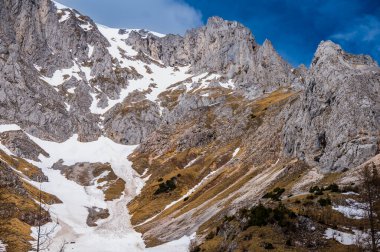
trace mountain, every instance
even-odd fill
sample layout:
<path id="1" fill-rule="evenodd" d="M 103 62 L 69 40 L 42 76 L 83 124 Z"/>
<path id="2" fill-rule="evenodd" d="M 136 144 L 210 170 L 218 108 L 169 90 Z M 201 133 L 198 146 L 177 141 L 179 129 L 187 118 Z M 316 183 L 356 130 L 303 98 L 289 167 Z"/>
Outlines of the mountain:
<path id="1" fill-rule="evenodd" d="M 343 251 L 356 248 L 354 237 L 363 225 L 363 215 L 347 215 L 358 202 L 358 170 L 370 162 L 380 166 L 380 68 L 370 56 L 349 54 L 332 41 L 322 41 L 316 51 L 311 65 L 294 68 L 279 55 L 269 40 L 260 45 L 249 30 L 241 24 L 212 16 L 205 26 L 188 31 L 184 36 L 161 34 L 145 30 L 109 28 L 95 23 L 92 19 L 75 10 L 47 0 L 3 0 L 0 6 L 0 251 L 28 251 L 37 247 L 38 227 L 42 225 L 41 246 L 52 251 L 185 251 L 264 251 L 272 246 L 281 251 Z M 258 210 L 265 214 L 259 220 L 267 220 L 266 213 L 275 214 L 268 224 L 254 222 Z M 321 195 L 309 189 L 316 186 L 325 188 Z"/>

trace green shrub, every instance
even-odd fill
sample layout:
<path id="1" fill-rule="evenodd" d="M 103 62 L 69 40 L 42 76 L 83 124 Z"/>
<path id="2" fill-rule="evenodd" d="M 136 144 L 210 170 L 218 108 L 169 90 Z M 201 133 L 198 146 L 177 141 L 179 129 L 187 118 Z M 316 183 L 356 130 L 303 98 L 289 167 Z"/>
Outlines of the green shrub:
<path id="1" fill-rule="evenodd" d="M 271 198 L 271 199 L 276 201 L 280 201 L 281 194 L 282 195 L 285 191 L 285 189 L 284 188 L 280 188 L 278 187 L 276 188 L 271 192 L 266 193 L 263 197 L 264 198 Z"/>
<path id="2" fill-rule="evenodd" d="M 292 246 L 292 242 L 290 238 L 288 239 L 287 240 L 285 244 L 287 245 L 285 246 Z"/>
<path id="3" fill-rule="evenodd" d="M 310 187 L 309 191 L 310 193 L 314 193 L 316 191 L 320 191 L 321 189 L 317 186 L 312 186 L 314 187 Z"/>
<path id="4" fill-rule="evenodd" d="M 267 208 L 261 204 L 257 206 L 252 208 L 250 211 L 250 216 L 249 225 L 252 226 L 264 226 L 268 224 L 268 220 L 273 209 Z"/>
<path id="5" fill-rule="evenodd" d="M 210 240 L 214 238 L 215 236 L 214 232 L 211 232 L 207 235 L 206 235 L 205 239 L 208 240 Z"/>
<path id="6" fill-rule="evenodd" d="M 323 195 L 323 188 L 321 188 L 317 186 L 314 186 L 310 188 L 309 191 L 310 193 L 314 193 L 316 195 Z"/>
<path id="7" fill-rule="evenodd" d="M 318 200 L 318 202 L 322 207 L 327 206 L 332 204 L 331 199 L 329 198 L 322 198 Z"/>
<path id="8" fill-rule="evenodd" d="M 166 181 L 159 184 L 159 188 L 156 190 L 154 194 L 157 195 L 161 193 L 170 192 L 168 191 L 172 191 L 177 188 L 176 187 L 177 181 L 175 177 L 170 178 L 172 179 Z"/>
<path id="9" fill-rule="evenodd" d="M 189 250 L 192 252 L 201 252 L 201 247 L 200 246 L 196 246 L 192 248 Z"/>
<path id="10" fill-rule="evenodd" d="M 358 186 L 348 185 L 349 186 L 344 186 L 341 191 L 341 192 L 345 193 L 348 192 L 352 192 L 359 193 L 359 189 Z"/>
<path id="11" fill-rule="evenodd" d="M 292 219 L 296 218 L 296 214 L 292 211 L 287 208 L 282 204 L 279 204 L 276 208 L 272 209 L 271 208 L 267 208 L 261 204 L 260 205 L 253 207 L 248 213 L 247 212 L 249 221 L 248 224 L 250 226 L 264 226 L 268 224 L 269 223 L 276 223 L 280 226 L 282 227 L 289 226 L 290 224 L 290 219 Z"/>
<path id="12" fill-rule="evenodd" d="M 340 192 L 339 186 L 337 184 L 333 183 L 334 184 L 330 184 L 327 188 L 326 186 L 325 190 L 328 190 L 332 192 Z"/>
<path id="13" fill-rule="evenodd" d="M 235 219 L 235 216 L 233 215 L 229 216 L 224 216 L 224 220 L 225 222 L 229 222 Z"/>
<path id="14" fill-rule="evenodd" d="M 266 241 L 263 245 L 264 249 L 270 250 L 274 249 L 274 246 L 270 243 L 266 243 Z"/>
<path id="15" fill-rule="evenodd" d="M 312 195 L 308 195 L 306 198 L 309 200 L 311 200 L 315 199 L 315 196 L 311 194 Z"/>
<path id="16" fill-rule="evenodd" d="M 273 219 L 277 222 L 279 226 L 283 227 L 291 225 L 289 219 L 293 219 L 296 218 L 296 214 L 292 211 L 288 209 L 282 204 L 281 203 L 278 207 L 273 210 Z"/>

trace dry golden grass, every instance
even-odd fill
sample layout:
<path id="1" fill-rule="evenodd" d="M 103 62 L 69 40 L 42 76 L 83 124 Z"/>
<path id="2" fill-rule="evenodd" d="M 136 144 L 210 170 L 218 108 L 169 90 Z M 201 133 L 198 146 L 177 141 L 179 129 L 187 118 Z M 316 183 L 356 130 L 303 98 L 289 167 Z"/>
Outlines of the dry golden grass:
<path id="1" fill-rule="evenodd" d="M 163 92 L 159 94 L 158 98 L 161 100 L 162 104 L 160 104 L 164 107 L 166 107 L 170 110 L 172 110 L 178 103 L 178 97 L 184 93 L 184 90 L 175 89 L 173 90 L 168 90 Z"/>
<path id="2" fill-rule="evenodd" d="M 125 181 L 122 179 L 117 177 L 116 175 L 109 164 L 107 164 L 103 165 L 97 166 L 93 173 L 94 177 L 96 177 L 100 176 L 100 175 L 105 172 L 109 172 L 108 173 L 105 177 L 100 178 L 97 182 L 99 183 L 106 182 L 103 186 L 99 186 L 98 188 L 104 191 L 105 199 L 107 201 L 111 201 L 120 198 L 123 193 L 125 189 Z"/>
<path id="3" fill-rule="evenodd" d="M 39 189 L 20 178 L 15 189 L 12 185 L 0 188 L 0 239 L 8 244 L 7 251 L 16 252 L 28 251 L 31 249 L 30 242 L 32 240 L 30 228 L 35 222 L 32 216 L 37 216 L 39 213 L 39 204 L 37 203 L 41 195 L 42 202 L 45 204 L 51 204 L 62 203 L 57 197 L 44 192 L 40 193 Z M 13 166 L 22 164 L 23 165 L 28 163 L 20 159 L 16 159 L 9 156 L 3 155 L 1 160 L 9 162 Z M 44 221 L 48 220 L 48 213 L 43 209 L 42 218 Z M 11 172 L 16 177 L 22 176 L 12 170 L 7 170 L 7 172 Z M 5 169 L 4 164 L 0 165 L 0 169 Z"/>
<path id="4" fill-rule="evenodd" d="M 228 142 L 212 142 L 205 146 L 189 149 L 178 153 L 174 147 L 161 156 L 153 158 L 146 153 L 135 153 L 130 157 L 134 168 L 141 174 L 147 167 L 151 176 L 141 194 L 132 201 L 128 206 L 132 216 L 132 224 L 136 225 L 155 215 L 161 213 L 155 219 L 137 228 L 141 232 L 145 232 L 157 222 L 169 216 L 175 218 L 197 207 L 199 209 L 193 214 L 198 214 L 204 211 L 210 206 L 229 196 L 226 206 L 237 197 L 236 192 L 264 169 L 272 169 L 274 173 L 283 167 L 271 167 L 270 165 L 276 161 L 278 155 L 274 153 L 280 152 L 280 146 L 274 142 L 263 146 L 262 152 L 270 148 L 270 155 L 251 154 L 245 152 L 242 139 L 238 138 Z M 210 98 L 226 97 L 225 105 L 233 109 L 234 113 L 244 113 L 248 109 L 252 109 L 252 115 L 258 118 L 278 113 L 283 105 L 297 94 L 282 90 L 276 91 L 262 99 L 253 101 L 248 101 L 236 94 L 227 95 L 223 92 L 232 92 L 219 88 L 210 88 Z M 153 195 L 158 186 L 160 178 L 165 181 L 178 174 L 182 174 L 174 191 L 160 195 Z M 218 170 L 218 175 L 210 179 L 189 196 L 186 201 L 181 201 L 162 212 L 165 206 L 178 199 L 198 183 L 209 173 Z M 212 128 L 215 123 L 222 124 L 221 118 L 217 123 L 215 112 L 211 107 L 205 111 L 201 120 L 206 123 L 205 127 Z M 239 161 L 228 165 L 220 170 L 223 165 L 231 159 L 233 151 L 240 146 Z M 180 169 L 200 153 L 202 151 L 202 158 L 198 159 L 193 165 L 184 170 Z M 252 162 L 252 156 L 259 157 L 256 161 L 265 160 L 265 165 L 261 164 L 259 170 Z M 173 133 L 170 137 L 170 141 L 175 142 L 180 137 Z M 250 124 L 249 127 L 255 130 L 261 123 L 257 124 Z M 184 128 L 189 128 L 192 122 L 185 122 Z M 183 133 L 183 129 L 178 128 L 179 135 Z M 155 237 L 146 238 L 153 241 Z M 208 203 L 200 207 L 204 202 Z M 200 92 L 205 90 L 196 90 Z"/>
<path id="5" fill-rule="evenodd" d="M 21 220 L 21 216 L 24 214 L 37 214 L 39 209 L 39 205 L 32 199 L 25 195 L 20 195 L 13 193 L 6 189 L 2 188 L 0 191 L 1 198 L 0 199 L 2 206 L 6 208 L 5 210 L 11 212 L 11 215 L 5 216 L 2 218 L 0 218 L 0 237 L 7 245 L 8 243 L 7 251 L 21 252 L 25 251 L 29 251 L 31 249 L 29 241 L 33 240 L 30 235 L 31 231 L 30 230 L 31 226 Z M 45 217 L 48 213 L 44 211 Z"/>
<path id="6" fill-rule="evenodd" d="M 163 210 L 165 206 L 185 195 L 188 191 L 196 185 L 208 174 L 222 166 L 230 160 L 233 152 L 239 144 L 239 141 L 234 141 L 215 150 L 213 149 L 202 156 L 199 160 L 189 167 L 185 169 L 179 168 L 184 166 L 199 153 L 200 149 L 195 148 L 181 152 L 172 152 L 170 158 L 166 155 L 155 160 L 151 165 L 151 169 L 162 171 L 161 167 L 165 167 L 169 170 L 162 177 L 160 173 L 153 173 L 142 193 L 129 204 L 129 208 L 132 214 L 132 223 L 136 224 L 140 223 Z M 197 199 L 202 196 L 201 201 L 214 196 L 211 190 L 212 186 L 217 186 L 228 187 L 228 183 L 220 183 L 221 179 L 213 180 L 201 187 L 194 193 L 190 196 L 188 201 L 180 202 L 160 215 L 161 218 L 166 216 L 178 208 L 188 204 L 194 204 L 192 199 Z M 173 192 L 154 195 L 158 187 L 160 178 L 164 181 L 176 176 L 178 182 L 177 187 Z M 188 207 L 184 207 L 185 212 Z"/>
<path id="7" fill-rule="evenodd" d="M 7 252 L 26 252 L 31 250 L 31 246 L 30 241 L 33 239 L 30 235 L 31 231 L 30 230 L 32 227 L 16 218 L 13 218 L 8 220 L 0 220 L 0 237 L 3 242 L 7 244 Z"/>
<path id="8" fill-rule="evenodd" d="M 4 151 L 0 150 L 0 157 L 3 161 L 7 163 L 15 169 L 19 171 L 30 179 L 34 180 L 35 178 L 44 176 L 43 175 L 43 173 L 40 168 L 37 167 L 31 164 L 23 159 L 13 156 L 7 155 Z"/>
<path id="9" fill-rule="evenodd" d="M 286 243 L 287 238 L 278 228 L 271 226 L 266 226 L 262 227 L 250 227 L 234 236 L 229 237 L 225 240 L 220 236 L 216 236 L 208 240 L 204 240 L 200 246 L 202 252 L 209 252 L 224 251 L 224 245 L 233 242 L 237 245 L 234 251 L 239 252 L 247 251 L 252 252 L 279 251 L 277 252 L 296 251 L 302 252 L 311 251 L 344 252 L 359 251 L 356 246 L 345 246 L 333 240 L 327 240 L 325 245 L 321 248 L 309 250 L 311 249 L 292 246 L 287 246 Z M 263 247 L 263 243 L 270 243 L 274 246 L 274 250 L 268 250 Z"/>
<path id="10" fill-rule="evenodd" d="M 120 178 L 118 178 L 110 184 L 106 190 L 104 192 L 106 201 L 112 201 L 112 200 L 120 198 L 125 189 L 125 181 Z"/>
<path id="11" fill-rule="evenodd" d="M 330 198 L 333 203 L 338 204 L 343 201 L 347 198 L 352 198 L 352 195 L 345 195 L 338 193 L 333 193 L 325 191 L 323 195 L 318 196 L 314 195 L 315 199 L 309 199 L 308 197 L 314 194 L 299 195 L 283 201 L 286 206 L 297 214 L 307 216 L 316 222 L 318 222 L 330 226 L 337 227 L 341 226 L 358 228 L 361 229 L 364 225 L 363 220 L 357 219 L 351 219 L 346 217 L 341 213 L 337 211 L 333 210 L 331 206 L 326 206 L 322 207 L 318 202 L 318 199 L 323 198 Z"/>

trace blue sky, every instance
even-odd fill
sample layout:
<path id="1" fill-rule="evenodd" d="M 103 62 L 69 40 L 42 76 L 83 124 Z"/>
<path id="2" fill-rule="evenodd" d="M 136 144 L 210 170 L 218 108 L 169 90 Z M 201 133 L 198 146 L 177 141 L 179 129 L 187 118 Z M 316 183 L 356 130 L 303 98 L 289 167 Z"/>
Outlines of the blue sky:
<path id="1" fill-rule="evenodd" d="M 208 17 L 216 15 L 228 20 L 237 20 L 251 29 L 260 44 L 267 38 L 271 41 L 278 52 L 293 65 L 297 65 L 303 63 L 308 66 L 320 41 L 330 39 L 339 44 L 347 51 L 354 53 L 360 53 L 369 54 L 380 63 L 380 0 L 233 0 L 99 0 L 57 0 L 61 3 L 77 9 L 93 18 L 96 22 L 113 27 L 138 28 L 144 28 L 163 33 L 172 33 L 183 34 L 187 29 L 201 26 L 207 22 Z"/>

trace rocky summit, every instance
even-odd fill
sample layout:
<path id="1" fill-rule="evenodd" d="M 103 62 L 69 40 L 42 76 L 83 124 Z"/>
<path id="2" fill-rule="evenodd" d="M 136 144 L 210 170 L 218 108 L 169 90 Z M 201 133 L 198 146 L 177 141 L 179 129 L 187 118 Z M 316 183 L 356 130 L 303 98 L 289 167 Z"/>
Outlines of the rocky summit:
<path id="1" fill-rule="evenodd" d="M 380 67 L 370 56 L 350 54 L 332 41 L 321 41 L 310 66 L 293 67 L 278 54 L 269 39 L 260 45 L 249 29 L 237 22 L 211 17 L 205 26 L 190 30 L 184 36 L 161 34 L 148 30 L 110 28 L 99 24 L 76 10 L 48 0 L 0 0 L 0 251 L 95 251 L 211 251 L 354 251 L 364 249 L 358 236 L 367 237 L 365 209 L 363 205 L 359 170 L 370 164 L 380 169 Z"/>

